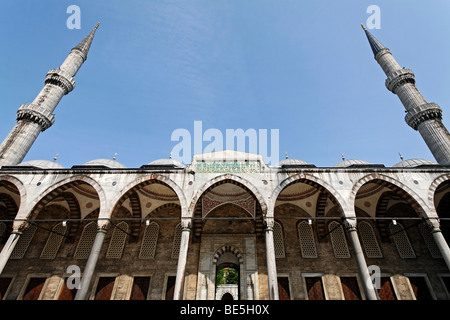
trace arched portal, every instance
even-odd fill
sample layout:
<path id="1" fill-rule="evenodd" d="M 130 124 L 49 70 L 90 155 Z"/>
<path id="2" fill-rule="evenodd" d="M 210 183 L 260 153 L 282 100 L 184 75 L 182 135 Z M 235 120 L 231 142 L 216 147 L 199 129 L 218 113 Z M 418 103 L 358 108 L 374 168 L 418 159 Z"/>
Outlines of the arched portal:
<path id="1" fill-rule="evenodd" d="M 196 196 L 197 201 L 194 205 L 193 234 L 193 242 L 200 242 L 200 252 L 197 289 L 197 299 L 219 299 L 226 293 L 216 292 L 216 282 L 217 274 L 223 272 L 224 268 L 233 269 L 237 271 L 238 282 L 233 284 L 223 283 L 220 288 L 232 286 L 235 293 L 228 292 L 236 299 L 252 299 L 257 297 L 255 282 L 257 278 L 257 241 L 263 237 L 263 225 L 262 221 L 265 204 L 261 204 L 262 197 L 254 192 L 255 188 L 242 179 L 216 179 L 212 185 L 209 181 L 202 189 L 202 193 Z"/>

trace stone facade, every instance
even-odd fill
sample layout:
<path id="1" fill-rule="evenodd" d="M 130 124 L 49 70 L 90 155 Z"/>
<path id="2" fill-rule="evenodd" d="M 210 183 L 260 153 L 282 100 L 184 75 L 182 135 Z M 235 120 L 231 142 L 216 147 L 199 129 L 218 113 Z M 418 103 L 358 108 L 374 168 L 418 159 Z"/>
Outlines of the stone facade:
<path id="1" fill-rule="evenodd" d="M 348 160 L 329 168 L 318 168 L 290 159 L 271 167 L 265 165 L 260 155 L 224 151 L 196 156 L 188 167 L 169 159 L 134 169 L 125 168 L 115 160 L 99 160 L 68 169 L 56 166 L 55 162 L 34 162 L 17 166 L 3 166 L 0 171 L 0 210 L 5 226 L 3 236 L 3 256 L 9 233 L 21 231 L 20 239 L 26 239 L 26 230 L 35 224 L 35 232 L 21 257 L 13 251 L 0 277 L 13 279 L 2 294 L 4 299 L 19 299 L 30 297 L 29 279 L 38 278 L 45 279 L 37 299 L 59 299 L 67 286 L 67 278 L 73 274 L 66 268 L 77 265 L 83 273 L 89 256 L 93 237 L 81 250 L 82 236 L 88 223 L 95 223 L 94 232 L 100 226 L 108 227 L 86 298 L 129 299 L 135 297 L 134 279 L 149 279 L 143 295 L 148 299 L 172 299 L 179 265 L 181 222 L 187 220 L 189 235 L 181 295 L 182 299 L 216 299 L 215 278 L 218 264 L 231 263 L 239 267 L 239 299 L 271 299 L 268 266 L 267 228 L 273 222 L 274 257 L 278 286 L 291 299 L 315 299 L 308 278 L 319 278 L 324 299 L 345 299 L 350 290 L 362 299 L 367 299 L 355 249 L 350 240 L 346 220 L 355 219 L 366 266 L 378 266 L 382 279 L 389 278 L 391 290 L 396 299 L 415 299 L 414 290 L 426 290 L 431 298 L 448 299 L 448 267 L 430 232 L 431 228 L 439 225 L 438 218 L 445 229 L 450 192 L 450 171 L 446 167 L 419 161 L 406 161 L 390 168 Z M 197 164 L 207 159 L 211 164 L 237 161 L 240 156 L 258 164 L 259 173 L 196 173 Z M 59 236 L 63 238 L 53 257 L 42 253 L 52 236 L 53 244 Z M 150 223 L 157 223 L 158 229 L 152 240 L 143 238 Z M 396 234 L 389 227 L 393 220 L 405 230 Z M 153 256 L 139 256 L 145 242 Z M 63 237 L 54 227 L 64 221 Z M 427 285 L 417 289 L 416 278 Z M 402 257 L 410 248 L 414 257 Z M 18 240 L 15 250 L 25 247 Z M 347 285 L 350 277 L 357 287 Z M 110 289 L 99 292 L 99 285 Z M 359 224 L 366 224 L 362 232 Z M 400 235 L 406 234 L 407 242 Z"/>

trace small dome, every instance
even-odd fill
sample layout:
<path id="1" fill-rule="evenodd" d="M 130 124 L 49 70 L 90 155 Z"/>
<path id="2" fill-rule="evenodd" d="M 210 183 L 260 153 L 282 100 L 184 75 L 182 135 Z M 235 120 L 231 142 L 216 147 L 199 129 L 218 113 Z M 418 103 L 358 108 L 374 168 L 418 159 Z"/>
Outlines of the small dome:
<path id="1" fill-rule="evenodd" d="M 430 160 L 422 159 L 408 159 L 397 163 L 398 164 L 393 165 L 393 167 L 410 167 L 408 168 L 417 167 L 423 165 L 437 165 L 439 164 L 435 162 Z"/>
<path id="2" fill-rule="evenodd" d="M 301 160 L 295 159 L 286 159 L 281 161 L 276 164 L 275 163 L 275 167 L 280 167 L 284 165 L 307 165 L 308 163 Z"/>
<path id="3" fill-rule="evenodd" d="M 122 164 L 120 163 L 115 160 L 107 159 L 95 159 L 97 160 L 92 160 L 84 164 L 83 166 L 104 166 L 112 169 L 117 168 L 127 168 Z"/>
<path id="4" fill-rule="evenodd" d="M 371 164 L 368 162 L 363 160 L 355 159 L 350 159 L 339 162 L 333 166 L 335 167 L 349 167 L 353 165 L 366 165 Z"/>
<path id="5" fill-rule="evenodd" d="M 30 160 L 32 161 L 27 161 L 19 164 L 18 166 L 30 166 L 39 168 L 44 169 L 60 169 L 65 167 L 62 165 L 53 161 L 45 160 Z"/>
<path id="6" fill-rule="evenodd" d="M 171 159 L 159 159 L 147 164 L 150 165 L 173 165 L 174 167 L 185 168 L 185 165 L 178 161 Z"/>

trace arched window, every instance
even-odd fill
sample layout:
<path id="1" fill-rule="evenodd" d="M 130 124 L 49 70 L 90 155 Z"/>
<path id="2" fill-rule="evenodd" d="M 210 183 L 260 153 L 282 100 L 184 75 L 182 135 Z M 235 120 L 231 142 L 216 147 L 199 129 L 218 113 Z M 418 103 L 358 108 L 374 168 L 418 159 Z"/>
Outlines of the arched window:
<path id="1" fill-rule="evenodd" d="M 30 224 L 24 231 L 18 240 L 16 245 L 11 254 L 10 259 L 22 259 L 24 256 L 27 250 L 36 231 L 37 227 L 33 224 Z"/>
<path id="2" fill-rule="evenodd" d="M 179 251 L 181 242 L 181 236 L 182 230 L 181 223 L 179 223 L 176 227 L 173 241 L 172 258 L 177 259 L 179 255 Z"/>
<path id="3" fill-rule="evenodd" d="M 398 251 L 401 258 L 416 258 L 416 256 L 408 237 L 402 225 L 398 222 L 395 224 L 391 222 L 389 226 L 389 229 Z"/>
<path id="4" fill-rule="evenodd" d="M 58 252 L 61 245 L 65 238 L 66 230 L 67 232 L 67 227 L 63 225 L 62 221 L 61 223 L 56 224 L 52 229 L 53 232 L 51 232 L 43 249 L 40 256 L 41 259 L 55 259 L 57 252 Z"/>
<path id="5" fill-rule="evenodd" d="M 123 256 L 122 255 L 126 240 L 128 231 L 129 230 L 129 226 L 126 222 L 122 221 L 115 226 L 113 232 L 108 249 L 106 254 L 106 258 L 119 259 Z"/>
<path id="6" fill-rule="evenodd" d="M 345 235 L 344 230 L 341 224 L 335 221 L 332 221 L 328 226 L 335 257 L 338 258 L 350 258 L 350 254 L 347 243 Z"/>
<path id="7" fill-rule="evenodd" d="M 313 233 L 311 226 L 305 221 L 303 221 L 299 223 L 297 228 L 299 240 L 300 241 L 301 253 L 303 258 L 317 258 L 318 256 L 314 238 Z"/>
<path id="8" fill-rule="evenodd" d="M 141 245 L 139 256 L 140 259 L 147 259 L 154 258 L 156 249 L 157 242 L 159 234 L 159 226 L 156 222 L 152 222 L 146 227 Z"/>
<path id="9" fill-rule="evenodd" d="M 285 251 L 283 233 L 282 227 L 280 223 L 276 222 L 274 222 L 274 226 L 273 233 L 274 241 L 275 257 L 278 258 L 284 258 L 285 256 Z"/>
<path id="10" fill-rule="evenodd" d="M 434 258 L 442 258 L 442 256 L 438 247 L 431 233 L 423 222 L 418 227 L 430 252 L 431 256 Z"/>
<path id="11" fill-rule="evenodd" d="M 382 258 L 383 256 L 371 224 L 365 221 L 358 222 L 358 229 L 362 242 L 365 252 L 367 258 Z"/>
<path id="12" fill-rule="evenodd" d="M 95 239 L 96 234 L 97 230 L 97 222 L 94 221 L 89 223 L 84 227 L 83 232 L 80 239 L 74 255 L 74 258 L 81 259 L 86 259 L 88 258 Z"/>

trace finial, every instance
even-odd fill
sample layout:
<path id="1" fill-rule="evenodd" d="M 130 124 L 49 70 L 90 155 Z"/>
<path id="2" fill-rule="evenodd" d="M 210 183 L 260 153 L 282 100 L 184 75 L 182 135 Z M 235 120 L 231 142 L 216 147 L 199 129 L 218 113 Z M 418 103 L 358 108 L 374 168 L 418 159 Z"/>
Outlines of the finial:
<path id="1" fill-rule="evenodd" d="M 97 22 L 96 26 L 94 28 L 95 30 L 99 27 L 100 23 L 101 22 Z"/>
<path id="2" fill-rule="evenodd" d="M 345 158 L 342 152 L 341 154 L 342 160 L 345 161 Z"/>
<path id="3" fill-rule="evenodd" d="M 363 30 L 366 30 L 365 26 L 361 23 L 361 26 Z"/>
<path id="4" fill-rule="evenodd" d="M 115 153 L 113 159 L 114 160 L 116 160 L 117 153 Z"/>
<path id="5" fill-rule="evenodd" d="M 57 162 L 56 161 L 58 157 L 59 153 L 57 153 L 53 159 L 53 162 Z"/>
<path id="6" fill-rule="evenodd" d="M 286 153 L 286 159 L 288 159 L 288 153 L 286 151 L 285 155 Z"/>
<path id="7" fill-rule="evenodd" d="M 170 152 L 169 159 L 172 159 L 172 152 Z"/>
<path id="8" fill-rule="evenodd" d="M 402 162 L 404 159 L 400 152 L 398 152 L 399 156 Z"/>

